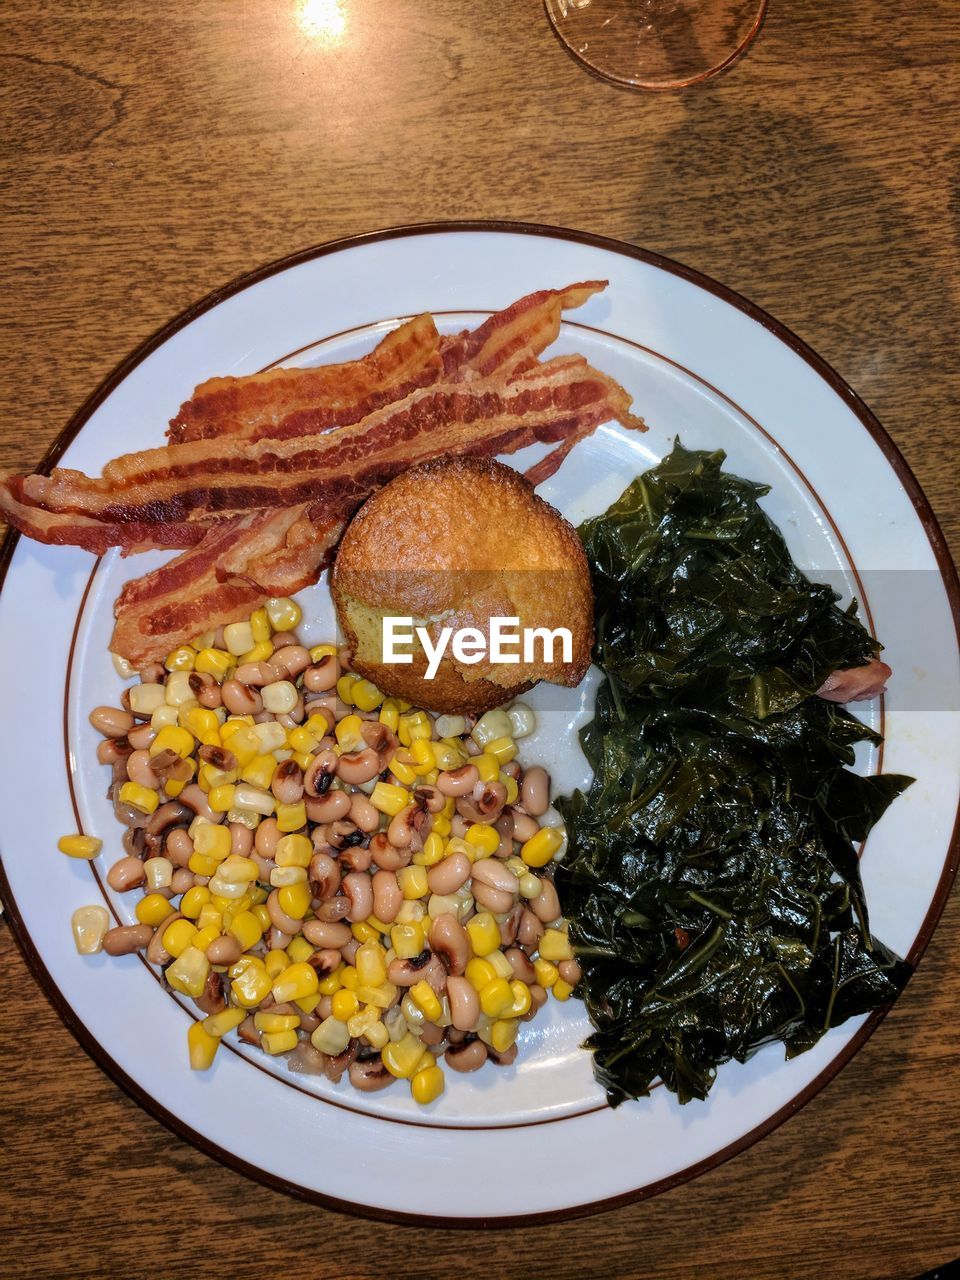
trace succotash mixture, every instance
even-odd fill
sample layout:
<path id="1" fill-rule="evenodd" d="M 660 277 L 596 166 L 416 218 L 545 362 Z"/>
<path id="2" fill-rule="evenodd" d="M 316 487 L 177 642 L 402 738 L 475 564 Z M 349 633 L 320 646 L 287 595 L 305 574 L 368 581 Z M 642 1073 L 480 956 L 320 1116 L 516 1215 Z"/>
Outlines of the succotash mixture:
<path id="1" fill-rule="evenodd" d="M 243 622 L 225 626 L 142 670 L 116 707 L 98 707 L 89 718 L 102 737 L 97 758 L 112 769 L 111 794 L 127 853 L 107 872 L 115 892 L 141 891 L 134 924 L 112 928 L 104 906 L 81 907 L 72 917 L 77 952 L 120 955 L 143 950 L 170 988 L 192 999 L 202 1015 L 187 1030 L 190 1065 L 199 1071 L 211 1066 L 223 1036 L 231 1032 L 270 1055 L 286 1055 L 291 1070 L 325 1075 L 372 1092 L 405 1078 L 417 1103 L 428 1105 L 444 1091 L 442 1061 L 459 1072 L 515 1061 L 518 1028 L 553 996 L 566 1001 L 580 977 L 549 869 L 566 840 L 561 826 L 539 824 L 549 808 L 549 777 L 541 767 L 521 768 L 516 742 L 536 727 L 532 710 L 520 703 L 473 718 L 431 714 L 389 697 L 349 670 L 349 656 L 330 644 L 305 648 L 295 635 L 302 611 L 292 599 L 275 599 Z M 96 858 L 103 842 L 87 835 L 69 835 L 58 846 L 72 857 Z M 117 674 L 129 680 L 138 674 L 116 657 Z"/>

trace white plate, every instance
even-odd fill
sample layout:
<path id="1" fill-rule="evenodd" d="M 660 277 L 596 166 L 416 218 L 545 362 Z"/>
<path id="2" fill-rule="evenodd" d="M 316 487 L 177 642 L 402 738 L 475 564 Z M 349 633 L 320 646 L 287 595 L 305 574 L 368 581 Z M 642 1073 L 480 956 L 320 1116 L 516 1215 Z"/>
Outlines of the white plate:
<path id="1" fill-rule="evenodd" d="M 730 469 L 772 485 L 766 504 L 800 564 L 863 600 L 896 670 L 887 706 L 866 706 L 864 717 L 887 733 L 882 767 L 918 778 L 870 837 L 862 866 L 876 934 L 914 961 L 930 937 L 956 868 L 955 828 L 960 787 L 960 708 L 956 578 L 929 507 L 889 438 L 841 380 L 793 336 L 741 298 L 684 268 L 629 247 L 575 233 L 500 224 L 471 224 L 397 230 L 316 249 L 247 277 L 180 317 L 130 358 L 79 413 L 54 451 L 57 460 L 95 473 L 114 454 L 160 443 L 167 420 L 200 380 L 215 374 L 252 372 L 276 362 L 316 363 L 359 355 L 400 318 L 428 309 L 451 332 L 535 289 L 600 277 L 611 286 L 565 322 L 556 350 L 579 351 L 626 386 L 651 429 L 641 437 L 608 425 L 580 445 L 541 492 L 575 521 L 604 509 L 636 473 L 663 456 L 677 433 L 688 447 L 725 448 Z M 76 906 L 101 899 L 100 875 L 121 849 L 86 713 L 99 702 L 115 702 L 118 686 L 105 650 L 119 584 L 161 558 L 123 560 L 12 540 L 5 549 L 6 578 L 0 602 L 0 662 L 6 718 L 21 728 L 0 766 L 8 787 L 2 822 L 4 898 L 19 936 L 44 985 L 89 1053 L 148 1108 L 206 1151 L 266 1181 L 362 1212 L 473 1221 L 556 1214 L 663 1189 L 734 1154 L 791 1114 L 850 1058 L 881 1018 L 878 1013 L 834 1029 L 813 1051 L 786 1064 L 776 1046 L 723 1070 L 708 1101 L 680 1107 L 666 1089 L 613 1111 L 606 1107 L 579 1043 L 588 1028 L 579 1002 L 557 1005 L 527 1028 L 516 1066 L 449 1079 L 444 1098 L 420 1111 L 400 1087 L 369 1097 L 286 1072 L 284 1064 L 234 1046 L 205 1074 L 188 1071 L 184 1039 L 190 1011 L 162 988 L 140 958 L 77 957 L 68 923 Z M 587 779 L 571 727 L 589 718 L 592 683 L 576 691 L 536 690 L 540 728 L 523 753 L 550 766 L 560 791 Z M 92 866 L 63 859 L 55 840 L 79 822 L 105 838 L 106 853 Z M 332 633 L 330 597 L 323 582 L 301 598 L 314 636 Z M 120 920 L 133 919 L 130 898 L 109 896 Z M 63 724 L 66 748 L 63 765 L 52 750 Z M 45 626 L 21 633 L 21 619 L 40 615 Z M 877 753 L 863 753 L 862 767 L 877 768 Z"/>

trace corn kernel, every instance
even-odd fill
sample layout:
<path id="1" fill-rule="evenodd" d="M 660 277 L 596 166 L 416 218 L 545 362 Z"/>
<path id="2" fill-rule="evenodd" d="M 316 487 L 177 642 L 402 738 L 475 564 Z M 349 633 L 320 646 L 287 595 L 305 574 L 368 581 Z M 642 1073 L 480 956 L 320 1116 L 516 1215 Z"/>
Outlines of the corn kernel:
<path id="1" fill-rule="evenodd" d="M 229 624 L 224 627 L 224 643 L 228 652 L 233 656 L 238 657 L 252 648 L 256 642 L 253 633 L 252 624 L 248 621 Z M 269 635 L 263 638 L 268 639 Z"/>
<path id="2" fill-rule="evenodd" d="M 351 690 L 354 705 L 360 710 L 366 712 L 372 711 L 382 703 L 384 695 L 373 683 L 365 679 L 361 679 L 354 684 Z"/>
<path id="3" fill-rule="evenodd" d="M 211 1066 L 220 1043 L 219 1038 L 210 1034 L 201 1022 L 193 1022 L 188 1029 L 187 1036 L 190 1066 L 192 1070 L 206 1070 Z"/>
<path id="4" fill-rule="evenodd" d="M 85 955 L 95 954 L 101 951 L 103 938 L 109 927 L 110 919 L 106 908 L 98 905 L 92 905 L 79 908 L 72 913 L 71 923 L 75 946 L 78 954 Z"/>
<path id="5" fill-rule="evenodd" d="M 435 765 L 439 769 L 445 771 L 453 771 L 462 766 L 467 761 L 467 756 L 457 744 L 445 740 L 432 743 Z"/>
<path id="6" fill-rule="evenodd" d="M 210 925 L 198 930 L 191 940 L 190 946 L 199 950 L 205 953 L 208 946 L 214 941 L 221 936 L 220 931 L 215 925 Z"/>
<path id="7" fill-rule="evenodd" d="M 520 894 L 524 899 L 529 900 L 535 899 L 539 895 L 542 890 L 542 883 L 541 879 L 530 872 L 520 875 L 519 882 L 519 888 Z"/>
<path id="8" fill-rule="evenodd" d="M 550 961 L 539 957 L 533 961 L 537 984 L 547 989 L 552 988 L 559 979 L 559 972 L 556 966 Z"/>
<path id="9" fill-rule="evenodd" d="M 295 685 L 291 681 L 283 679 L 269 683 L 260 690 L 264 709 L 274 715 L 285 715 L 290 713 L 298 703 L 299 695 Z"/>
<path id="10" fill-rule="evenodd" d="M 354 963 L 360 985 L 373 986 L 378 986 L 386 980 L 386 972 L 385 953 L 383 948 L 379 943 L 371 940 L 364 943 L 357 949 Z"/>
<path id="11" fill-rule="evenodd" d="M 399 990 L 392 982 L 386 981 L 379 985 L 358 985 L 356 992 L 357 996 L 361 1003 L 375 1006 L 379 1009 L 389 1009 L 395 1001 Z"/>
<path id="12" fill-rule="evenodd" d="M 334 732 L 337 742 L 343 751 L 348 753 L 364 749 L 366 744 L 361 732 L 363 723 L 359 716 L 349 715 L 339 721 L 336 726 Z"/>
<path id="13" fill-rule="evenodd" d="M 506 805 L 511 806 L 517 801 L 519 794 L 519 788 L 517 782 L 512 776 L 501 771 L 499 778 L 500 783 L 504 786 L 506 793 Z"/>
<path id="14" fill-rule="evenodd" d="M 481 755 L 471 758 L 471 762 L 478 770 L 480 781 L 490 783 L 498 780 L 500 769 L 500 764 L 496 757 L 485 752 Z"/>
<path id="15" fill-rule="evenodd" d="M 406 901 L 412 901 L 420 899 L 427 895 L 429 888 L 427 878 L 426 864 L 422 865 L 414 865 L 403 868 L 397 873 L 398 884 Z"/>
<path id="16" fill-rule="evenodd" d="M 208 647 L 198 653 L 196 659 L 196 671 L 212 675 L 216 679 L 222 681 L 236 661 L 235 657 L 228 652 L 216 648 Z"/>
<path id="17" fill-rule="evenodd" d="M 424 738 L 419 738 L 412 741 L 409 751 L 412 765 L 416 773 L 421 776 L 435 767 L 436 761 L 432 743 Z"/>
<path id="18" fill-rule="evenodd" d="M 232 843 L 231 833 L 226 825 L 216 825 L 212 823 L 203 823 L 197 827 L 193 835 L 194 853 L 204 857 L 209 857 L 220 863 L 229 856 Z"/>
<path id="19" fill-rule="evenodd" d="M 180 726 L 200 741 L 212 745 L 221 745 L 220 734 L 220 723 L 214 710 L 198 706 L 193 707 L 186 705 L 180 709 L 178 717 Z"/>
<path id="20" fill-rule="evenodd" d="M 489 1017 L 496 1018 L 505 1013 L 511 1008 L 513 1001 L 513 994 L 506 979 L 497 977 L 485 985 L 479 992 L 481 1010 Z"/>
<path id="21" fill-rule="evenodd" d="M 420 1105 L 425 1106 L 433 1102 L 444 1092 L 445 1080 L 443 1070 L 435 1065 L 417 1070 L 410 1080 L 412 1098 Z"/>
<path id="22" fill-rule="evenodd" d="M 498 1053 L 502 1053 L 509 1049 L 516 1041 L 518 1030 L 518 1022 L 513 1015 L 507 1018 L 495 1021 L 490 1029 L 490 1044 Z"/>
<path id="23" fill-rule="evenodd" d="M 129 691 L 129 698 L 130 708 L 133 713 L 140 716 L 150 716 L 161 707 L 166 706 L 164 686 L 158 683 L 150 682 L 133 686 Z"/>
<path id="24" fill-rule="evenodd" d="M 261 1033 L 260 1038 L 261 1047 L 267 1054 L 276 1055 L 287 1052 L 295 1048 L 298 1042 L 297 1030 L 288 1030 L 274 1033 Z"/>
<path id="25" fill-rule="evenodd" d="M 164 948 L 171 956 L 179 957 L 189 945 L 198 931 L 197 927 L 190 921 L 181 919 L 170 924 L 162 936 L 162 944 Z"/>
<path id="26" fill-rule="evenodd" d="M 174 909 L 169 900 L 159 893 L 152 893 L 142 898 L 136 905 L 135 912 L 138 922 L 157 928 L 169 915 L 173 914 Z"/>
<path id="27" fill-rule="evenodd" d="M 254 645 L 269 641 L 272 634 L 272 630 L 267 612 L 264 608 L 259 608 L 250 615 L 249 621 Z"/>
<path id="28" fill-rule="evenodd" d="M 418 921 L 404 924 L 394 924 L 390 930 L 391 943 L 398 959 L 412 959 L 422 953 L 425 944 L 424 929 Z"/>
<path id="29" fill-rule="evenodd" d="M 392 698 L 386 698 L 383 702 L 380 710 L 379 721 L 393 732 L 396 732 L 399 720 L 399 709 L 397 701 Z"/>
<path id="30" fill-rule="evenodd" d="M 81 834 L 62 836 L 57 843 L 58 850 L 70 857 L 85 860 L 91 860 L 96 857 L 102 847 L 102 840 Z"/>
<path id="31" fill-rule="evenodd" d="M 313 1032 L 311 1036 L 311 1042 L 316 1049 L 323 1053 L 333 1056 L 340 1054 L 347 1048 L 350 1038 L 349 1032 L 345 1023 L 331 1016 L 325 1019 Z"/>
<path id="32" fill-rule="evenodd" d="M 342 988 L 332 996 L 331 1005 L 332 1016 L 343 1022 L 347 1022 L 359 1011 L 359 1001 L 356 993 L 346 988 Z"/>
<path id="33" fill-rule="evenodd" d="M 488 912 L 480 912 L 467 922 L 466 927 L 475 956 L 484 957 L 500 946 L 500 933 L 499 926 L 493 915 Z"/>
<path id="34" fill-rule="evenodd" d="M 210 808 L 217 812 L 226 813 L 234 807 L 236 787 L 232 784 L 224 784 L 210 788 L 207 798 Z"/>
<path id="35" fill-rule="evenodd" d="M 204 1019 L 201 1024 L 208 1034 L 218 1039 L 231 1030 L 235 1029 L 247 1016 L 246 1010 L 233 1007 L 227 1007 L 219 1012 L 211 1015 Z"/>
<path id="36" fill-rule="evenodd" d="M 547 929 L 539 940 L 538 950 L 542 959 L 555 962 L 573 958 L 573 952 L 567 935 L 559 930 Z"/>
<path id="37" fill-rule="evenodd" d="M 274 888 L 281 888 L 300 883 L 306 883 L 308 878 L 306 868 L 294 866 L 273 867 L 270 872 L 270 885 Z"/>
<path id="38" fill-rule="evenodd" d="M 244 782 L 266 791 L 270 786 L 278 764 L 273 754 L 258 754 L 242 767 L 240 775 Z"/>
<path id="39" fill-rule="evenodd" d="M 317 993 L 319 981 L 315 970 L 305 961 L 290 966 L 277 976 L 273 983 L 272 989 L 274 997 L 278 1003 L 308 996 Z"/>
<path id="40" fill-rule="evenodd" d="M 172 651 L 168 654 L 164 664 L 167 672 L 191 672 L 195 667 L 196 652 L 190 645 L 182 645 Z"/>
<path id="41" fill-rule="evenodd" d="M 519 749 L 511 736 L 503 736 L 488 742 L 484 749 L 485 753 L 493 756 L 500 767 L 514 759 Z"/>
<path id="42" fill-rule="evenodd" d="M 316 664 L 320 662 L 323 658 L 331 656 L 336 656 L 338 652 L 337 647 L 331 644 L 322 644 L 311 647 L 310 651 L 311 661 Z"/>
<path id="43" fill-rule="evenodd" d="M 289 967 L 289 957 L 283 949 L 275 948 L 267 952 L 263 962 L 267 972 L 271 979 L 275 979 Z"/>
<path id="44" fill-rule="evenodd" d="M 281 910 L 293 919 L 302 920 L 310 907 L 311 893 L 306 883 L 301 882 L 296 884 L 286 885 L 278 889 L 278 900 Z"/>
<path id="45" fill-rule="evenodd" d="M 276 810 L 276 821 L 281 832 L 288 833 L 296 832 L 306 826 L 307 818 L 305 803 L 301 801 L 293 804 L 278 804 Z"/>
<path id="46" fill-rule="evenodd" d="M 214 875 L 219 864 L 217 860 L 207 855 L 202 855 L 195 852 L 190 855 L 188 862 L 188 869 L 196 875 L 210 877 Z"/>
<path id="47" fill-rule="evenodd" d="M 442 812 L 434 817 L 431 834 L 435 834 L 442 838 L 449 837 L 451 830 L 451 818 Z"/>
<path id="48" fill-rule="evenodd" d="M 296 754 L 308 754 L 316 751 L 319 744 L 320 738 L 313 734 L 304 725 L 300 725 L 295 728 L 289 730 L 287 736 L 288 747 Z"/>
<path id="49" fill-rule="evenodd" d="M 251 726 L 237 721 L 227 721 L 221 730 L 221 738 L 223 745 L 229 749 L 236 758 L 241 769 L 252 762 L 260 753 L 259 739 Z"/>
<path id="50" fill-rule="evenodd" d="M 497 976 L 511 981 L 513 977 L 513 968 L 509 960 L 500 949 L 496 949 L 485 957 L 486 961 L 492 966 Z"/>
<path id="51" fill-rule="evenodd" d="M 310 1014 L 316 1009 L 320 1002 L 322 997 L 319 991 L 307 997 L 299 997 L 292 1002 L 305 1013 Z"/>
<path id="52" fill-rule="evenodd" d="M 299 625 L 302 619 L 302 611 L 299 605 L 292 599 L 288 597 L 266 599 L 264 606 L 268 619 L 274 631 L 279 632 L 285 632 L 293 630 Z"/>
<path id="53" fill-rule="evenodd" d="M 560 829 L 553 827 L 543 827 L 521 846 L 520 855 L 527 865 L 534 868 L 540 868 L 549 863 L 561 847 L 564 840 L 564 834 Z"/>
<path id="54" fill-rule="evenodd" d="M 500 836 L 494 827 L 485 823 L 475 823 L 468 828 L 465 838 L 467 843 L 475 846 L 485 853 L 492 855 L 500 845 Z"/>
<path id="55" fill-rule="evenodd" d="M 271 979 L 263 965 L 251 964 L 232 979 L 231 990 L 238 1004 L 246 1008 L 256 1008 L 271 990 Z M 249 960 L 253 957 L 242 957 Z"/>
<path id="56" fill-rule="evenodd" d="M 243 951 L 247 951 L 252 947 L 259 943 L 263 935 L 261 923 L 253 911 L 243 910 L 235 914 L 226 928 L 226 932 L 235 938 L 240 945 Z"/>
<path id="57" fill-rule="evenodd" d="M 191 945 L 186 947 L 174 961 L 165 969 L 165 979 L 172 988 L 183 994 L 196 998 L 203 994 L 210 968 L 209 962 L 201 949 Z"/>
<path id="58" fill-rule="evenodd" d="M 211 900 L 205 902 L 200 908 L 199 913 L 196 917 L 197 928 L 205 928 L 214 923 L 218 928 L 223 925 L 222 912 Z M 195 886 L 199 891 L 209 894 L 209 888 L 202 886 Z"/>
<path id="59" fill-rule="evenodd" d="M 410 797 L 408 791 L 402 787 L 378 781 L 370 796 L 370 802 L 378 811 L 393 816 L 401 812 L 408 804 Z"/>
<path id="60" fill-rule="evenodd" d="M 570 996 L 574 989 L 573 985 L 568 983 L 562 979 L 558 978 L 551 988 L 552 992 L 556 999 L 562 1001 L 566 1001 Z"/>
<path id="61" fill-rule="evenodd" d="M 408 1032 L 398 1043 L 390 1042 L 382 1050 L 382 1060 L 388 1071 L 397 1078 L 410 1078 L 415 1073 L 426 1050 L 421 1040 Z"/>
<path id="62" fill-rule="evenodd" d="M 193 734 L 186 729 L 178 726 L 168 726 L 161 729 L 149 747 L 149 755 L 153 757 L 166 750 L 171 750 L 184 759 L 188 758 L 192 753 L 195 745 Z"/>
<path id="63" fill-rule="evenodd" d="M 270 639 L 257 642 L 252 648 L 237 658 L 238 665 L 267 661 L 271 658 L 274 652 L 274 646 Z"/>
<path id="64" fill-rule="evenodd" d="M 410 991 L 411 998 L 427 1019 L 436 1022 L 442 1015 L 442 1007 L 440 1001 L 427 980 L 421 979 L 418 983 L 414 984 Z"/>
<path id="65" fill-rule="evenodd" d="M 409 786 L 416 782 L 418 775 L 409 758 L 410 753 L 406 751 L 396 751 L 389 763 L 390 771 L 399 783 Z"/>
<path id="66" fill-rule="evenodd" d="M 286 834 L 277 843 L 275 853 L 275 862 L 278 867 L 308 867 L 313 855 L 313 846 L 311 840 L 303 834 Z"/>
<path id="67" fill-rule="evenodd" d="M 497 975 L 492 965 L 488 961 L 474 956 L 466 965 L 464 975 L 477 992 L 496 979 Z"/>
<path id="68" fill-rule="evenodd" d="M 287 946 L 286 951 L 292 963 L 297 963 L 309 960 L 314 953 L 315 949 L 303 936 L 297 936 Z"/>
<path id="69" fill-rule="evenodd" d="M 119 792 L 119 798 L 122 803 L 128 804 L 146 814 L 152 814 L 156 809 L 159 803 L 159 793 L 155 790 L 135 782 L 127 782 L 122 785 Z"/>
<path id="70" fill-rule="evenodd" d="M 184 671 L 174 671 L 169 676 L 163 686 L 165 703 L 170 706 L 179 707 L 186 703 L 192 703 L 197 702 L 189 682 L 189 673 Z"/>
<path id="71" fill-rule="evenodd" d="M 272 1011 L 258 1011 L 254 1016 L 254 1024 L 257 1030 L 261 1032 L 273 1033 L 294 1030 L 300 1026 L 301 1020 L 299 1015 L 289 1014 L 279 1014 Z"/>
<path id="72" fill-rule="evenodd" d="M 246 810 L 265 816 L 272 815 L 276 807 L 275 797 L 264 790 L 252 785 L 245 783 L 236 787 L 235 794 L 235 809 Z"/>
<path id="73" fill-rule="evenodd" d="M 344 965 L 338 972 L 340 985 L 352 990 L 356 990 L 358 986 L 358 977 L 356 968 L 352 965 Z"/>
<path id="74" fill-rule="evenodd" d="M 318 993 L 322 995 L 333 995 L 345 985 L 341 980 L 342 974 L 345 967 L 341 965 L 336 971 L 320 981 L 318 989 Z"/>
<path id="75" fill-rule="evenodd" d="M 337 696 L 348 706 L 353 705 L 353 700 L 352 691 L 354 686 L 359 683 L 361 678 L 356 673 L 348 672 L 340 676 L 336 683 L 336 688 Z"/>
<path id="76" fill-rule="evenodd" d="M 506 1012 L 507 1016 L 514 1019 L 524 1016 L 531 1009 L 532 1000 L 529 988 L 526 984 L 519 980 L 515 980 L 510 983 L 513 1001 L 510 1007 Z"/>

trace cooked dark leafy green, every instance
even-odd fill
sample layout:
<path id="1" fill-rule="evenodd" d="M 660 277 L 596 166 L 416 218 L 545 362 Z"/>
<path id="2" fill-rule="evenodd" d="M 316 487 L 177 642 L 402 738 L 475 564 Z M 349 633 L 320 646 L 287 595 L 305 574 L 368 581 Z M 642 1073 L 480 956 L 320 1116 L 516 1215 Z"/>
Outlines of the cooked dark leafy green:
<path id="1" fill-rule="evenodd" d="M 634 481 L 610 510 L 579 528 L 591 564 L 597 607 L 596 661 L 605 673 L 593 719 L 580 736 L 595 775 L 590 789 L 558 801 L 570 835 L 569 853 L 556 875 L 582 975 L 581 990 L 595 1031 L 587 1042 L 611 1104 L 645 1094 L 658 1077 L 683 1101 L 706 1097 L 721 1062 L 745 1059 L 767 1041 L 782 1040 L 790 1057 L 814 1045 L 828 1028 L 895 998 L 910 969 L 870 933 L 855 847 L 911 779 L 894 775 L 863 778 L 850 770 L 856 743 L 877 736 L 840 706 L 813 696 L 829 673 L 868 662 L 879 648 L 850 609 L 842 611 L 831 588 L 810 582 L 794 563 L 780 533 L 757 503 L 767 488 L 723 472 L 724 453 L 688 452 L 678 442 L 669 457 Z"/>

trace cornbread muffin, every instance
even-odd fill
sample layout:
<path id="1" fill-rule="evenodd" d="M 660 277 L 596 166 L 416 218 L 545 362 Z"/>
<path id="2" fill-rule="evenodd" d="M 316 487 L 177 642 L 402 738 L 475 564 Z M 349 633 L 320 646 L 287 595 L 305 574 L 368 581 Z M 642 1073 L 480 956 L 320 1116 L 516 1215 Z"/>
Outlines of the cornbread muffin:
<path id="1" fill-rule="evenodd" d="M 353 654 L 353 667 L 387 693 L 437 712 L 478 713 L 509 701 L 542 679 L 573 687 L 588 669 L 593 638 L 593 602 L 587 560 L 574 528 L 513 469 L 492 460 L 466 457 L 428 462 L 413 468 L 375 492 L 353 519 L 340 544 L 330 583 L 340 622 Z M 413 655 L 410 665 L 383 661 L 383 620 L 392 615 L 426 629 L 430 645 L 437 645 L 442 628 L 476 628 L 485 639 L 479 662 L 459 661 L 449 641 L 434 678 L 427 680 L 428 658 L 418 638 L 397 651 Z M 490 660 L 490 618 L 517 618 L 521 643 L 508 647 L 519 662 Z M 568 629 L 572 643 L 566 662 L 558 639 L 551 659 L 538 638 L 524 661 L 523 634 L 530 628 Z"/>

